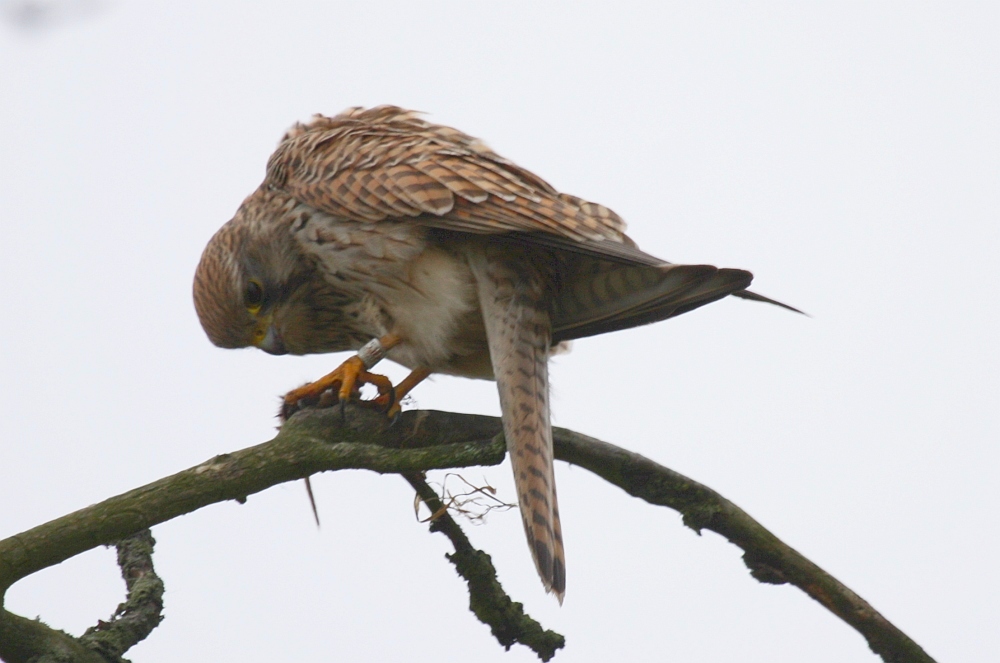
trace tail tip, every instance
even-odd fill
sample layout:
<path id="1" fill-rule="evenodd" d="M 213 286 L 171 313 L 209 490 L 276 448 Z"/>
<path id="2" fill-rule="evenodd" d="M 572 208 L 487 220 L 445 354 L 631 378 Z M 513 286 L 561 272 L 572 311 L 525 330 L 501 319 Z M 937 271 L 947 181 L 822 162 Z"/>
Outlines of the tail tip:
<path id="1" fill-rule="evenodd" d="M 565 567 L 563 559 L 556 557 L 553 561 L 551 578 L 545 579 L 544 583 L 547 591 L 554 594 L 561 607 L 563 603 L 565 594 L 566 586 Z"/>
<path id="2" fill-rule="evenodd" d="M 546 592 L 554 594 L 558 601 L 562 605 L 565 593 L 566 584 L 565 563 L 560 554 L 555 554 L 542 540 L 535 540 L 533 548 L 536 565 L 538 573 Z"/>

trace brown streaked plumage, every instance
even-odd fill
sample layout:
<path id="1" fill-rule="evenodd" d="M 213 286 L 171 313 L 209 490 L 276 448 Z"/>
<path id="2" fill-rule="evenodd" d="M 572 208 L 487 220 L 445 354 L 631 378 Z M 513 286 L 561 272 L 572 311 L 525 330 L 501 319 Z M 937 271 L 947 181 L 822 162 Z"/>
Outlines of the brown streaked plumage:
<path id="1" fill-rule="evenodd" d="M 542 583 L 562 600 L 565 589 L 565 565 L 553 470 L 547 370 L 548 356 L 560 342 L 667 319 L 729 295 L 772 301 L 745 291 L 752 278 L 748 271 L 700 265 L 673 265 L 643 253 L 624 233 L 625 223 L 610 209 L 557 191 L 539 177 L 492 152 L 485 144 L 452 128 L 431 124 L 414 113 L 390 105 L 369 109 L 353 108 L 333 118 L 318 116 L 289 130 L 268 162 L 265 180 L 209 242 L 195 275 L 194 296 L 197 313 L 211 341 L 222 347 L 256 346 L 275 354 L 300 354 L 356 350 L 372 339 L 380 339 L 390 358 L 415 371 L 396 391 L 406 391 L 431 372 L 496 380 L 525 530 Z M 324 380 L 289 393 L 286 412 L 293 411 L 298 401 L 332 386 L 349 395 L 356 379 L 366 380 L 366 364 L 355 356 Z"/>

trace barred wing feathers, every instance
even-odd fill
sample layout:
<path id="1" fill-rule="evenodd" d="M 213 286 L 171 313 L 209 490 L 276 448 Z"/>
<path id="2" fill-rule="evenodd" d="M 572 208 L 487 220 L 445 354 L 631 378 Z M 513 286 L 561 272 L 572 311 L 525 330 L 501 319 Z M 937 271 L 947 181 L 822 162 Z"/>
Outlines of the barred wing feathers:
<path id="1" fill-rule="evenodd" d="M 411 218 L 420 223 L 446 229 L 482 234 L 521 232 L 543 232 L 574 241 L 623 242 L 625 225 L 619 216 L 604 206 L 560 193 L 541 178 L 494 153 L 480 141 L 454 129 L 426 122 L 416 113 L 389 105 L 368 109 L 352 109 L 332 118 L 317 116 L 308 124 L 297 124 L 287 133 L 268 163 L 267 185 L 284 189 L 300 201 L 332 215 L 364 223 Z"/>

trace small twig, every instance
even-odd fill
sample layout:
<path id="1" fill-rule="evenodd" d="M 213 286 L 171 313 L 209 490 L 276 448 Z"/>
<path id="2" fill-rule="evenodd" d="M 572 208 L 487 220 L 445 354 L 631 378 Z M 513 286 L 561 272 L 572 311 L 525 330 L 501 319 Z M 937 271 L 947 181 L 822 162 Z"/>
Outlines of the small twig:
<path id="1" fill-rule="evenodd" d="M 461 515 L 474 525 L 482 524 L 489 513 L 495 510 L 510 510 L 518 506 L 505 502 L 496 496 L 496 489 L 487 483 L 483 486 L 477 486 L 471 483 L 459 474 L 451 472 L 446 474 L 444 480 L 438 485 L 443 507 L 438 511 L 433 513 L 425 519 L 417 518 L 422 522 L 428 522 L 437 518 L 447 510 Z M 456 493 L 450 490 L 447 484 L 448 478 L 456 478 L 467 486 L 469 490 L 465 492 Z M 422 500 L 418 497 L 414 507 L 418 507 Z"/>
<path id="2" fill-rule="evenodd" d="M 475 548 L 460 527 L 450 515 L 436 492 L 427 483 L 422 473 L 405 473 L 403 475 L 431 511 L 438 516 L 430 521 L 430 531 L 444 533 L 452 542 L 455 552 L 446 556 L 455 566 L 458 573 L 467 581 L 470 595 L 470 609 L 480 621 L 489 626 L 494 637 L 508 650 L 514 643 L 521 643 L 534 651 L 542 661 L 549 661 L 566 642 L 563 636 L 550 630 L 544 630 L 539 623 L 523 612 L 523 604 L 513 602 L 505 592 L 497 579 L 496 572 L 489 555 Z"/>
<path id="3" fill-rule="evenodd" d="M 310 478 L 308 476 L 304 478 L 304 482 L 311 508 L 317 528 L 320 528 L 320 518 L 318 514 L 318 510 Z"/>
<path id="4" fill-rule="evenodd" d="M 107 622 L 101 621 L 96 626 L 89 629 L 79 639 L 83 645 L 99 653 L 109 661 L 124 661 L 121 656 L 133 646 L 147 637 L 163 619 L 162 615 L 164 586 L 153 567 L 152 556 L 155 543 L 150 530 L 146 529 L 116 543 L 118 561 L 127 590 L 126 601 L 118 606 L 117 610 Z"/>

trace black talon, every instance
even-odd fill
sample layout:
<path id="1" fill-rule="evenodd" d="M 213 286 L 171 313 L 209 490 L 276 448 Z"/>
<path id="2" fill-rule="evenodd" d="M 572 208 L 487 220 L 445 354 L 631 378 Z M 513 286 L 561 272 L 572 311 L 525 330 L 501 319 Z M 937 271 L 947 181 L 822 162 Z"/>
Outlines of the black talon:
<path id="1" fill-rule="evenodd" d="M 390 389 L 387 395 L 388 397 L 388 404 L 386 405 L 385 412 L 388 413 L 391 408 L 396 404 L 396 397 L 395 388 L 390 388 Z"/>
<path id="2" fill-rule="evenodd" d="M 284 424 L 298 409 L 292 409 L 296 406 L 283 401 L 279 410 L 278 416 L 281 423 Z"/>

